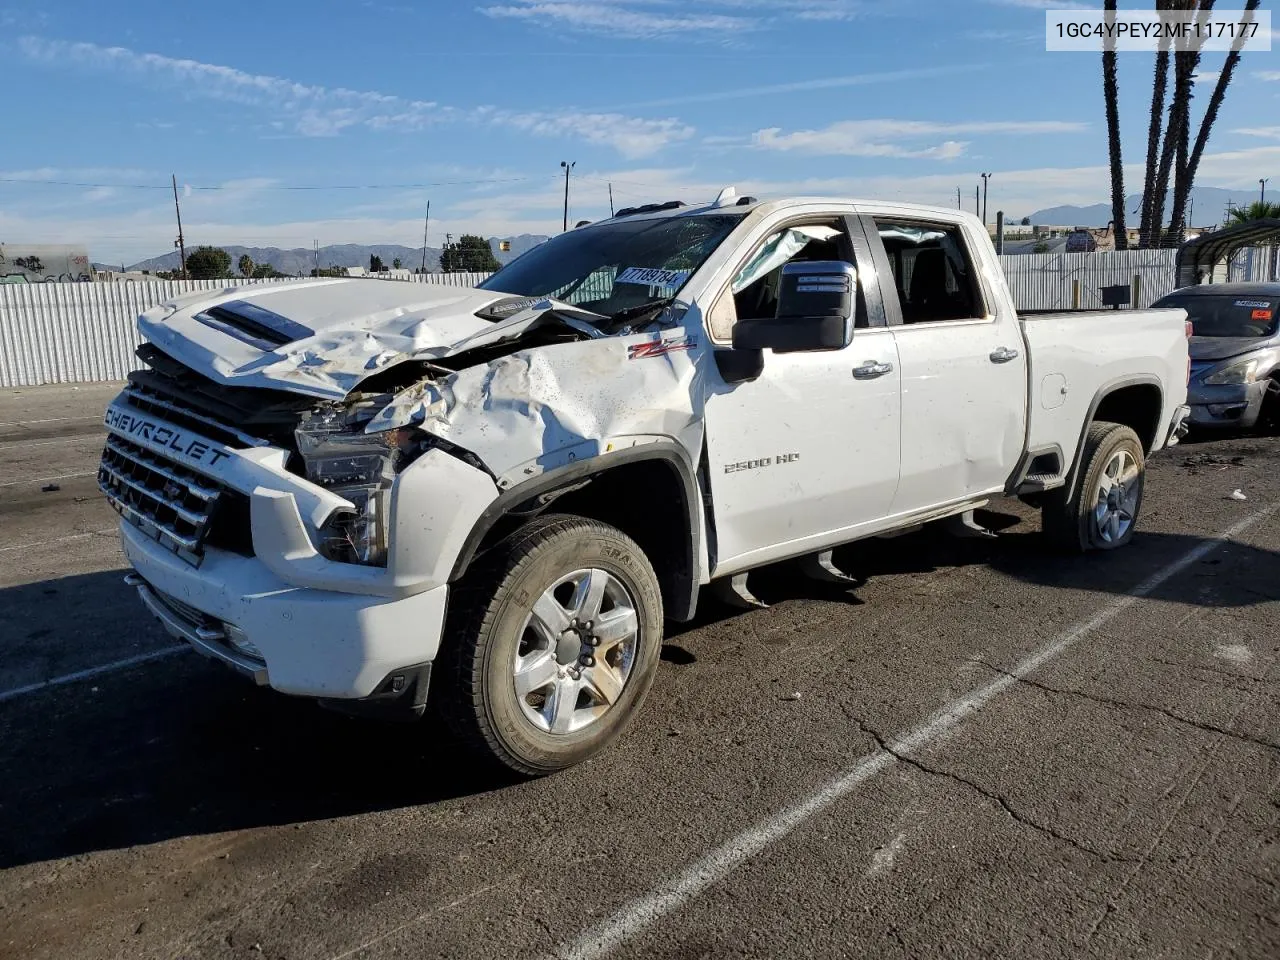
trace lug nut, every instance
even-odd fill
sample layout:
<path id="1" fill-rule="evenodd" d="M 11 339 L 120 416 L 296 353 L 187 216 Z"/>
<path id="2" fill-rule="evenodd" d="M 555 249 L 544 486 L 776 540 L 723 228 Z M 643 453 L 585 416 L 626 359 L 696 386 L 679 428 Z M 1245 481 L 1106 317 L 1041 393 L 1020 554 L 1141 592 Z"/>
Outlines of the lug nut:
<path id="1" fill-rule="evenodd" d="M 598 647 L 600 643 L 600 640 L 597 636 L 593 635 L 588 638 L 588 642 L 589 646 L 593 648 Z"/>
<path id="2" fill-rule="evenodd" d="M 595 658 L 591 656 L 587 656 L 582 659 L 583 666 L 588 667 L 593 667 L 595 664 Z"/>

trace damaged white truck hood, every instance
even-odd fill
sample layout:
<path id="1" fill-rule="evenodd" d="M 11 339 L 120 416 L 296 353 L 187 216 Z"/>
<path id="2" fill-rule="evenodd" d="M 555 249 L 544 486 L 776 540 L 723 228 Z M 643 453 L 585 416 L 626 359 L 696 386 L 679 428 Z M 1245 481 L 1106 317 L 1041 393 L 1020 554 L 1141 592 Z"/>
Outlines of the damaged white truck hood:
<path id="1" fill-rule="evenodd" d="M 277 286 L 229 288 L 218 294 L 199 293 L 169 301 L 144 313 L 139 319 L 140 333 L 175 360 L 226 385 L 280 389 L 327 399 L 343 399 L 361 379 L 397 362 L 446 356 L 467 340 L 472 347 L 481 334 L 502 335 L 507 325 L 476 317 L 476 311 L 511 295 L 460 287 L 354 279 L 325 279 Z"/>

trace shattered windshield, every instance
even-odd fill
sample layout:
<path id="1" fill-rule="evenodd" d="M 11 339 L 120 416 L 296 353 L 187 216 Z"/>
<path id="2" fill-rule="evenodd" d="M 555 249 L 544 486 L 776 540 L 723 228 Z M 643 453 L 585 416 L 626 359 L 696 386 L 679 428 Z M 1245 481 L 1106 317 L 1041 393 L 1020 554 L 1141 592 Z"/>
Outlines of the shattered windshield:
<path id="1" fill-rule="evenodd" d="M 550 297 L 608 317 L 628 316 L 647 305 L 670 300 L 742 220 L 742 214 L 727 214 L 622 220 L 564 233 L 529 251 L 479 285 L 483 289 L 527 297 Z"/>
<path id="2" fill-rule="evenodd" d="M 1268 337 L 1275 333 L 1280 316 L 1280 303 L 1268 296 L 1211 296 L 1198 295 L 1181 297 L 1167 297 L 1157 303 L 1155 307 L 1179 307 L 1185 309 L 1193 325 L 1193 334 L 1198 337 L 1254 338 Z"/>

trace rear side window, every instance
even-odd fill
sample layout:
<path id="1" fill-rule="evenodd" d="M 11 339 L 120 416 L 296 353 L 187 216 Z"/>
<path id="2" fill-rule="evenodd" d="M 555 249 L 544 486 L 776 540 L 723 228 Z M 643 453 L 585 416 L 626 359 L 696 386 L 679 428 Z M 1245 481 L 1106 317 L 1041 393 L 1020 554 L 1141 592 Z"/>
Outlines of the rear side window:
<path id="1" fill-rule="evenodd" d="M 956 225 L 937 225 L 907 221 L 876 219 L 877 230 L 891 265 L 904 323 L 911 324 L 986 317 L 986 311 L 960 228 Z"/>
<path id="2" fill-rule="evenodd" d="M 1240 338 L 1261 338 L 1270 336 L 1277 331 L 1277 322 L 1280 317 L 1280 299 L 1266 296 L 1182 296 L 1172 295 L 1159 301 L 1153 306 L 1185 309 L 1193 326 L 1194 335 L 1201 337 Z"/>

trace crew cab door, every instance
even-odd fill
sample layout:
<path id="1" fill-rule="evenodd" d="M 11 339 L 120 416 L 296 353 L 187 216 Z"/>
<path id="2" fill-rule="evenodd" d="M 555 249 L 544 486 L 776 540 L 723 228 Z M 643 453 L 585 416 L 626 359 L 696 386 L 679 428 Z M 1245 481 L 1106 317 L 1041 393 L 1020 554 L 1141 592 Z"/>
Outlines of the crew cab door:
<path id="1" fill-rule="evenodd" d="M 714 536 L 714 576 L 839 542 L 839 532 L 887 514 L 898 483 L 900 376 L 895 341 L 887 324 L 868 243 L 856 218 L 820 217 L 781 222 L 761 229 L 727 275 L 730 279 L 708 298 L 707 323 L 718 363 L 707 371 L 705 416 Z M 851 343 L 842 349 L 812 352 L 763 353 L 763 365 L 754 379 L 735 383 L 734 365 L 742 352 L 729 349 L 737 320 L 775 316 L 779 279 L 786 263 L 833 260 L 853 263 L 858 273 L 857 311 Z"/>
<path id="2" fill-rule="evenodd" d="M 1025 442 L 1028 360 L 1019 323 L 1010 303 L 982 279 L 979 243 L 990 245 L 986 237 L 970 236 L 965 222 L 932 222 L 907 216 L 877 215 L 863 218 L 865 229 L 881 271 L 887 313 L 899 355 L 902 377 L 902 465 L 892 513 L 907 514 L 1002 490 L 1021 457 Z"/>

